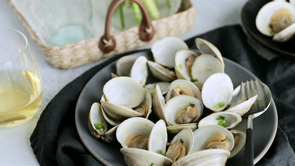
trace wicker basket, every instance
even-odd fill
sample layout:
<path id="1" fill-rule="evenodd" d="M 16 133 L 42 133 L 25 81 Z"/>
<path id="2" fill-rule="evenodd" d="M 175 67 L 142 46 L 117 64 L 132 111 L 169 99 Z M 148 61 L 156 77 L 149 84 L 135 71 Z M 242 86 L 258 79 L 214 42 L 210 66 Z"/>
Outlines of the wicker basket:
<path id="1" fill-rule="evenodd" d="M 139 0 L 131 0 L 139 4 L 139 5 L 142 10 L 143 20 L 140 26 L 135 27 L 116 33 L 111 36 L 108 31 L 108 20 L 106 18 L 105 35 L 101 37 L 97 37 L 77 42 L 63 46 L 50 46 L 40 39 L 29 23 L 15 5 L 16 1 L 8 0 L 21 21 L 31 36 L 39 46 L 45 55 L 47 60 L 55 67 L 65 69 L 71 68 L 113 56 L 117 54 L 153 43 L 154 41 L 167 36 L 176 36 L 185 32 L 192 28 L 194 23 L 195 9 L 190 0 L 182 0 L 179 12 L 171 16 L 150 22 L 149 18 L 143 15 L 147 15 L 143 5 L 141 4 Z M 119 3 L 112 3 L 109 9 L 107 17 L 111 17 L 112 13 L 110 9 L 115 8 L 125 0 L 115 0 Z M 112 38 L 115 42 L 110 42 Z M 108 48 L 109 45 L 114 48 Z M 141 32 L 143 29 L 146 33 Z M 116 42 L 116 46 L 112 45 Z"/>

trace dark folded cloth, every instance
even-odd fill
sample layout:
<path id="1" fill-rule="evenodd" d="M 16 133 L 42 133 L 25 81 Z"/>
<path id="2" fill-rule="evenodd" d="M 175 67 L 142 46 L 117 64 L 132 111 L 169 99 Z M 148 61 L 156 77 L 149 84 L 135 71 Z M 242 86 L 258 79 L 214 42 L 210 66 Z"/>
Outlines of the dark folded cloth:
<path id="1" fill-rule="evenodd" d="M 271 90 L 278 110 L 279 124 L 276 137 L 271 147 L 265 156 L 259 161 L 257 165 L 295 165 L 295 156 L 294 152 L 295 148 L 295 116 L 295 62 L 283 57 L 279 57 L 269 61 L 262 58 L 247 44 L 247 37 L 243 31 L 242 27 L 238 25 L 233 25 L 217 29 L 197 37 L 205 39 L 214 44 L 219 49 L 223 56 L 240 64 L 255 74 L 261 80 L 267 84 Z M 76 130 L 75 123 L 75 108 L 77 100 L 82 89 L 90 78 L 98 71 L 111 62 L 125 55 L 133 53 L 129 52 L 114 57 L 94 67 L 86 72 L 64 87 L 52 100 L 44 110 L 30 139 L 31 145 L 40 165 L 101 165 L 87 150 L 83 145 Z M 196 48 L 194 41 L 196 37 L 186 40 L 186 42 L 190 48 Z"/>

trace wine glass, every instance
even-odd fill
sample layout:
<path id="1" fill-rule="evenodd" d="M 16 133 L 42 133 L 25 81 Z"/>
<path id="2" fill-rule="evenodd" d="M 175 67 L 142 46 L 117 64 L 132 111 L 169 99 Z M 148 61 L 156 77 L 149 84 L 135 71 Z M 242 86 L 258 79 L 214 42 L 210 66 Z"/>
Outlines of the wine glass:
<path id="1" fill-rule="evenodd" d="M 40 74 L 35 60 L 33 55 L 30 50 L 30 48 L 27 39 L 24 34 L 16 30 L 0 28 L 0 96 L 0 127 L 8 127 L 20 125 L 29 120 L 35 115 L 38 110 L 42 100 L 42 86 Z"/>

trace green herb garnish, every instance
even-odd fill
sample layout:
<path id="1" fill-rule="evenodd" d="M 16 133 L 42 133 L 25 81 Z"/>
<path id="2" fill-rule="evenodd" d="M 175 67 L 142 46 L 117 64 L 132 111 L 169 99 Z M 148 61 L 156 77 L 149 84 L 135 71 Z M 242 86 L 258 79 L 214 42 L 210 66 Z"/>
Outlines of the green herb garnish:
<path id="1" fill-rule="evenodd" d="M 162 155 L 164 155 L 163 151 L 162 150 L 158 150 L 158 151 L 155 152 Z"/>
<path id="2" fill-rule="evenodd" d="M 216 120 L 225 120 L 225 117 L 220 115 L 220 116 L 217 117 Z"/>
<path id="3" fill-rule="evenodd" d="M 231 141 L 231 140 L 227 135 L 226 138 L 230 143 Z"/>
<path id="4" fill-rule="evenodd" d="M 199 79 L 195 79 L 191 78 L 191 82 L 197 82 L 198 80 Z"/>
<path id="5" fill-rule="evenodd" d="M 105 129 L 102 123 L 98 122 L 94 124 L 95 128 L 100 131 L 103 131 Z"/>
<path id="6" fill-rule="evenodd" d="M 155 166 L 155 164 L 153 163 L 151 163 L 150 166 Z"/>
<path id="7" fill-rule="evenodd" d="M 182 70 L 182 66 L 183 65 L 179 64 L 178 67 L 181 71 Z"/>
<path id="8" fill-rule="evenodd" d="M 227 125 L 227 120 L 219 120 L 218 123 L 218 125 L 223 127 L 227 127 L 226 123 Z"/>
<path id="9" fill-rule="evenodd" d="M 212 108 L 220 108 L 224 106 L 225 106 L 226 103 L 225 102 L 221 102 L 219 103 Z"/>

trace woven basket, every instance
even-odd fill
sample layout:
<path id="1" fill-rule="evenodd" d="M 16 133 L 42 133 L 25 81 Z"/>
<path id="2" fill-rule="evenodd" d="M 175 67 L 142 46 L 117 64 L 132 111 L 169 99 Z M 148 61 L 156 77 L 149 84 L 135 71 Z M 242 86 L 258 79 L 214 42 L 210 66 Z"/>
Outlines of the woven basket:
<path id="1" fill-rule="evenodd" d="M 176 36 L 188 31 L 194 25 L 195 9 L 190 0 L 182 0 L 179 12 L 171 16 L 150 22 L 149 18 L 144 16 L 148 14 L 139 0 L 131 0 L 137 3 L 140 7 L 142 11 L 143 17 L 141 25 L 110 35 L 108 31 L 108 19 L 106 19 L 105 34 L 101 37 L 97 37 L 62 46 L 50 46 L 40 39 L 36 33 L 20 11 L 19 12 L 12 1 L 13 0 L 8 0 L 24 26 L 33 40 L 37 43 L 45 55 L 47 60 L 55 67 L 65 69 L 71 68 L 113 56 L 120 53 L 150 44 L 159 39 L 168 36 Z M 118 5 L 125 0 L 116 0 L 118 3 L 112 3 L 108 11 L 107 18 L 112 15 L 111 8 L 115 9 Z M 111 38 L 115 41 L 116 45 L 112 45 Z M 107 48 L 110 44 L 112 48 Z M 143 34 L 142 30 L 147 34 Z"/>

